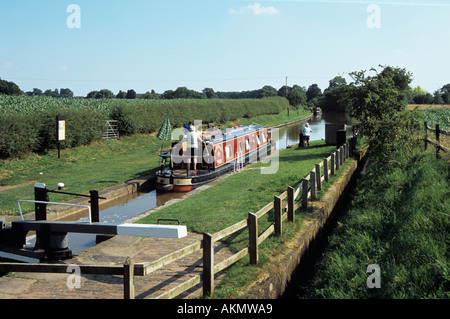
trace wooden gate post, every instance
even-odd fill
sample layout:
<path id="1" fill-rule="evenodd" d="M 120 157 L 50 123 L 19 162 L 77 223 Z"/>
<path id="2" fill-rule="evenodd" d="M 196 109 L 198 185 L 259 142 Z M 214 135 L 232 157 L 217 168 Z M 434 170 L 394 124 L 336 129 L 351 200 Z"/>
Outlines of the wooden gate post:
<path id="1" fill-rule="evenodd" d="M 274 196 L 274 207 L 275 223 L 274 228 L 275 226 L 275 233 L 278 237 L 279 236 L 282 234 L 282 205 L 281 200 L 278 196 Z"/>
<path id="2" fill-rule="evenodd" d="M 204 233 L 203 236 L 203 297 L 212 297 L 214 293 L 214 269 L 213 271 L 214 265 L 214 243 L 212 235 L 208 233 Z"/>
<path id="3" fill-rule="evenodd" d="M 320 166 L 319 164 L 315 164 L 316 178 L 317 190 L 319 190 L 319 192 L 322 188 L 321 175 L 321 171 Z"/>
<path id="4" fill-rule="evenodd" d="M 336 167 L 335 169 L 336 171 L 339 170 L 340 164 L 340 159 L 339 161 L 340 155 L 340 151 L 338 148 L 335 153 L 335 163 Z"/>
<path id="5" fill-rule="evenodd" d="M 335 152 L 331 154 L 331 164 L 330 162 L 331 169 L 331 173 L 330 171 L 331 175 L 335 176 L 333 175 L 335 175 L 335 170 L 336 166 L 335 161 Z"/>
<path id="6" fill-rule="evenodd" d="M 132 258 L 128 257 L 127 258 L 124 264 L 124 299 L 133 299 L 135 298 L 134 279 L 134 261 Z"/>
<path id="7" fill-rule="evenodd" d="M 288 220 L 290 222 L 294 222 L 294 214 L 295 216 L 294 207 L 295 200 L 294 195 L 295 191 L 293 187 L 289 186 L 287 190 L 288 198 L 288 212 L 287 210 Z"/>
<path id="8" fill-rule="evenodd" d="M 258 216 L 250 212 L 248 214 L 249 242 L 249 254 L 250 264 L 253 265 L 257 265 L 259 260 L 258 255 Z"/>
<path id="9" fill-rule="evenodd" d="M 308 199 L 308 181 L 305 177 L 302 181 L 302 199 L 301 197 L 302 203 L 302 209 L 306 210 L 307 209 Z"/>
<path id="10" fill-rule="evenodd" d="M 316 197 L 316 183 L 315 178 L 316 180 L 316 175 L 315 170 L 312 170 L 310 173 L 310 177 L 311 195 L 311 199 L 315 199 Z"/>

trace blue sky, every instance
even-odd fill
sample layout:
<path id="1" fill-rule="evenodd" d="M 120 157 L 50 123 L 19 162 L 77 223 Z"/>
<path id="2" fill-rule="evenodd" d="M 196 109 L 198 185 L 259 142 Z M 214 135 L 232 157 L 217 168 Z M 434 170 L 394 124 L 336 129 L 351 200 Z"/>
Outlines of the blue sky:
<path id="1" fill-rule="evenodd" d="M 420 86 L 431 93 L 450 82 L 450 1 L 433 0 L 429 1 L 301 1 L 177 0 L 0 0 L 0 77 L 18 84 L 22 90 L 69 88 L 77 95 L 84 96 L 92 90 L 109 89 L 115 93 L 132 89 L 139 93 L 154 90 L 159 93 L 182 86 L 199 91 L 209 87 L 217 91 L 240 91 L 258 89 L 268 84 L 278 89 L 284 85 L 287 77 L 289 87 L 295 84 L 307 87 L 316 82 L 322 90 L 328 87 L 328 81 L 339 74 L 350 80 L 347 74 L 353 71 L 368 70 L 381 64 L 402 67 L 413 73 L 413 86 Z M 79 7 L 79 20 L 73 15 L 76 11 L 66 11 L 71 3 Z M 70 27 L 73 22 L 79 22 L 79 27 Z"/>

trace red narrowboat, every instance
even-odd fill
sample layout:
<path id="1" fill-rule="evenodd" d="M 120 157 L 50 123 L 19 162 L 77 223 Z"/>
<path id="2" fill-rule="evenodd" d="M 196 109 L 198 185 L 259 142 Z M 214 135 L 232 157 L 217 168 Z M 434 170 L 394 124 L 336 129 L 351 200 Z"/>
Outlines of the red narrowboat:
<path id="1" fill-rule="evenodd" d="M 269 140 L 269 133 L 267 127 L 256 125 L 248 125 L 230 128 L 225 130 L 209 129 L 207 131 L 200 133 L 202 142 L 198 144 L 197 155 L 197 162 L 195 166 L 190 153 L 187 147 L 187 136 L 183 139 L 174 143 L 169 151 L 160 153 L 161 161 L 161 167 L 157 174 L 157 190 L 180 192 L 187 192 L 224 174 L 241 169 L 245 165 L 258 161 L 271 153 L 273 142 Z"/>

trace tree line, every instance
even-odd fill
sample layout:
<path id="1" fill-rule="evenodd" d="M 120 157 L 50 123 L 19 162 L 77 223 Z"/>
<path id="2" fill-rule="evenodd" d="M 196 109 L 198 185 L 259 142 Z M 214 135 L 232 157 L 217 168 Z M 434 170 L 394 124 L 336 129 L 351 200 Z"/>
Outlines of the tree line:
<path id="1" fill-rule="evenodd" d="M 177 99 L 258 99 L 278 96 L 287 98 L 291 106 L 320 107 L 324 110 L 345 111 L 348 104 L 348 91 L 350 87 L 345 78 L 341 76 L 337 76 L 329 81 L 329 85 L 323 92 L 317 84 L 311 84 L 308 88 L 297 85 L 289 86 L 284 85 L 278 89 L 267 85 L 260 89 L 244 91 L 231 91 L 229 92 L 217 91 L 211 88 L 206 88 L 199 92 L 183 86 L 173 90 L 167 90 L 162 93 L 158 93 L 152 90 L 139 95 L 133 88 L 125 91 L 120 90 L 116 95 L 109 89 L 94 90 L 88 93 L 85 98 L 102 99 L 109 99 L 113 98 L 122 99 L 162 99 L 166 100 Z M 437 90 L 432 94 L 426 91 L 419 86 L 415 88 L 408 86 L 405 95 L 405 101 L 409 104 L 450 104 L 450 83 Z M 24 92 L 13 82 L 0 79 L 0 94 L 16 95 L 25 94 L 31 96 L 70 97 L 74 97 L 74 93 L 68 88 L 41 90 L 35 87 L 32 91 Z"/>

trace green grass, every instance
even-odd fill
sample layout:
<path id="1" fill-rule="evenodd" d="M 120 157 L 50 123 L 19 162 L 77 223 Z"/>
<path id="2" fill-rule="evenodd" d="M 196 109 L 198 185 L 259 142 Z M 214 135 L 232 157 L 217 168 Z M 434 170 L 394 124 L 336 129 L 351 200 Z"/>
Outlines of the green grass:
<path id="1" fill-rule="evenodd" d="M 335 146 L 326 146 L 324 141 L 312 141 L 309 148 L 289 148 L 269 157 L 270 160 L 279 155 L 279 164 L 278 171 L 274 174 L 261 174 L 260 167 L 266 167 L 270 164 L 260 163 L 253 164 L 245 171 L 233 174 L 214 186 L 150 215 L 139 221 L 141 223 L 155 223 L 158 218 L 173 218 L 178 219 L 192 231 L 200 233 L 206 232 L 214 233 L 247 218 L 248 212 L 256 212 L 272 200 L 275 195 L 279 195 L 286 190 L 288 186 L 298 187 L 302 178 L 308 174 L 314 166 L 336 149 Z"/>
<path id="2" fill-rule="evenodd" d="M 158 165 L 158 155 L 161 145 L 161 141 L 153 135 L 134 134 L 136 135 L 122 137 L 118 140 L 106 140 L 94 142 L 88 145 L 65 149 L 61 150 L 61 156 L 59 160 L 55 149 L 43 155 L 31 154 L 20 159 L 14 159 L 0 160 L 0 186 L 11 186 L 25 184 L 11 189 L 0 191 L 0 215 L 19 215 L 17 199 L 33 199 L 33 182 L 45 183 L 49 189 L 56 188 L 57 183 L 62 182 L 66 185 L 65 191 L 86 194 L 93 189 L 100 190 L 110 186 L 117 185 L 134 178 L 145 176 L 155 171 Z M 263 122 L 268 126 L 286 122 L 286 117 L 290 120 L 305 118 L 305 113 L 301 112 L 297 114 L 291 111 L 290 118 L 285 111 L 272 116 L 256 117 L 222 125 L 224 127 L 235 125 L 242 125 L 247 121 Z M 32 204 L 23 204 L 23 213 L 31 212 L 35 209 Z M 59 201 L 64 201 L 72 198 L 68 195 L 58 195 L 58 198 L 50 198 Z M 168 147 L 171 143 L 165 142 L 164 146 Z"/>
<path id="3" fill-rule="evenodd" d="M 45 183 L 49 189 L 55 189 L 58 182 L 63 182 L 65 186 L 65 191 L 88 194 L 91 189 L 101 190 L 107 187 L 119 184 L 131 179 L 145 176 L 153 172 L 158 164 L 157 154 L 162 142 L 154 136 L 146 135 L 136 135 L 131 137 L 125 137 L 118 140 L 110 140 L 92 143 L 91 145 L 61 150 L 61 159 L 58 159 L 57 152 L 53 150 L 44 156 L 33 154 L 23 159 L 5 160 L 0 163 L 2 178 L 0 182 L 1 186 L 24 184 L 26 185 L 6 190 L 0 192 L 0 214 L 18 214 L 17 199 L 33 199 L 33 182 Z M 59 198 L 53 198 L 54 194 L 51 199 L 58 201 L 64 201 L 72 198 L 68 195 L 57 195 Z M 32 204 L 23 204 L 24 213 L 35 210 Z"/>
<path id="4" fill-rule="evenodd" d="M 291 109 L 288 116 L 288 110 L 285 110 L 275 115 L 262 115 L 248 119 L 249 118 L 242 118 L 236 121 L 225 124 L 228 126 L 239 125 L 244 125 L 257 124 L 270 127 L 291 122 L 311 115 L 311 111 L 300 108 L 301 109 Z"/>
<path id="5" fill-rule="evenodd" d="M 312 141 L 310 148 L 291 148 L 279 152 L 279 168 L 276 174 L 266 175 L 261 174 L 260 168 L 269 165 L 262 163 L 252 164 L 248 170 L 231 175 L 217 184 L 170 206 L 157 211 L 141 219 L 136 223 L 154 223 L 160 218 L 173 218 L 178 219 L 192 231 L 200 233 L 207 232 L 212 234 L 247 218 L 249 212 L 256 212 L 270 202 L 273 201 L 274 195 L 279 195 L 286 190 L 288 186 L 298 187 L 302 178 L 309 174 L 314 165 L 330 155 L 336 148 L 335 146 L 326 146 L 324 141 Z M 299 208 L 295 213 L 295 223 L 283 223 L 283 233 L 281 237 L 271 236 L 259 245 L 259 266 L 250 265 L 248 256 L 228 268 L 226 276 L 215 289 L 214 298 L 237 298 L 239 290 L 255 280 L 259 273 L 260 266 L 268 263 L 274 252 L 279 253 L 285 249 L 284 242 L 294 237 L 301 230 L 302 222 L 307 214 Z M 244 229 L 223 239 L 232 251 L 237 252 L 248 245 L 248 230 Z M 273 223 L 273 210 L 257 220 L 260 234 Z M 348 161 L 338 170 L 339 175 L 350 161 Z"/>
<path id="6" fill-rule="evenodd" d="M 394 298 L 398 299 L 421 298 L 449 298 L 449 255 L 448 244 L 450 200 L 448 164 L 443 161 L 436 160 L 432 152 L 422 152 L 405 165 L 388 170 L 381 169 L 377 163 L 369 163 L 366 174 L 359 183 L 351 209 L 339 225 L 335 233 L 330 239 L 330 246 L 316 276 L 312 298 Z M 381 271 L 381 289 L 367 289 L 366 282 L 369 275 L 366 271 L 369 264 L 378 264 Z"/>

